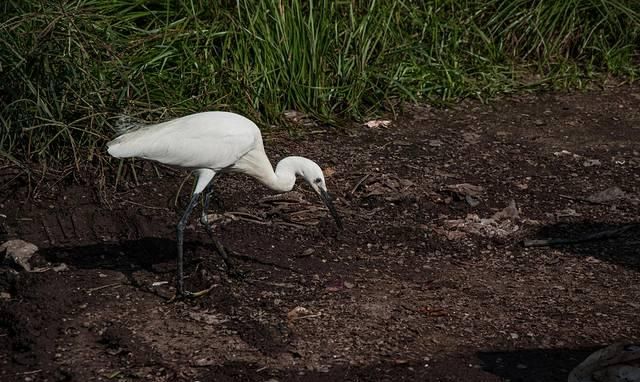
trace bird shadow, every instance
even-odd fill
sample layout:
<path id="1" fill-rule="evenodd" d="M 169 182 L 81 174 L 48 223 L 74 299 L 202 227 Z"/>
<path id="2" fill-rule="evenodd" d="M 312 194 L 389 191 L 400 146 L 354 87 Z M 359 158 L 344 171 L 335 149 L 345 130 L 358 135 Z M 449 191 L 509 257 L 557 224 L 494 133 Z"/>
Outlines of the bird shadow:
<path id="1" fill-rule="evenodd" d="M 580 222 L 562 222 L 543 226 L 527 239 L 543 240 L 547 241 L 546 247 L 561 248 L 565 251 L 579 257 L 591 258 L 621 266 L 634 271 L 640 271 L 640 222 L 624 223 L 609 223 L 588 221 Z"/>
<path id="2" fill-rule="evenodd" d="M 586 347 L 574 349 L 527 349 L 512 351 L 502 351 L 478 352 L 476 355 L 481 362 L 482 369 L 499 377 L 512 382 L 543 382 L 566 381 L 570 372 L 579 364 L 600 347 Z"/>

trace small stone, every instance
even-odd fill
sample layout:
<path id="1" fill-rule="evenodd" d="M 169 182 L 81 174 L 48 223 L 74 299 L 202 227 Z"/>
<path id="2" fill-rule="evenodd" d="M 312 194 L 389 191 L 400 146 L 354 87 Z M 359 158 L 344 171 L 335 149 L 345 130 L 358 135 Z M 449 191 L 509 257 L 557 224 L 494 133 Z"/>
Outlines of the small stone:
<path id="1" fill-rule="evenodd" d="M 354 288 L 355 285 L 353 283 L 346 281 L 344 281 L 343 284 L 345 288 L 350 289 Z"/>
<path id="2" fill-rule="evenodd" d="M 595 159 L 590 159 L 583 162 L 583 166 L 585 167 L 600 166 L 601 164 L 601 162 L 599 160 Z"/>
<path id="3" fill-rule="evenodd" d="M 441 140 L 430 140 L 429 142 L 429 146 L 434 147 L 439 147 L 443 144 Z"/>
<path id="4" fill-rule="evenodd" d="M 11 294 L 6 292 L 0 292 L 0 300 L 10 300 L 11 298 Z"/>
<path id="5" fill-rule="evenodd" d="M 369 120 L 371 121 L 367 121 L 364 125 L 369 128 L 377 128 L 381 127 L 385 128 L 391 125 L 392 121 L 388 120 Z"/>
<path id="6" fill-rule="evenodd" d="M 307 257 L 313 254 L 316 251 L 312 248 L 308 248 L 299 255 L 297 257 L 301 258 L 302 257 Z"/>
<path id="7" fill-rule="evenodd" d="M 198 367 L 206 367 L 211 366 L 215 364 L 214 361 L 208 358 L 201 358 L 203 359 L 199 359 L 194 362 L 194 365 Z"/>
<path id="8" fill-rule="evenodd" d="M 56 272 L 62 272 L 67 271 L 69 270 L 68 266 L 64 263 L 60 263 L 60 264 L 53 267 L 52 270 Z"/>
<path id="9" fill-rule="evenodd" d="M 536 119 L 535 121 L 534 119 L 534 123 L 536 126 L 540 126 L 545 125 L 545 122 L 544 121 L 540 119 Z"/>
<path id="10" fill-rule="evenodd" d="M 308 309 L 304 307 L 298 306 L 288 312 L 287 316 L 289 320 L 294 320 L 299 318 L 305 316 L 312 314 L 312 312 Z"/>
<path id="11" fill-rule="evenodd" d="M 326 365 L 321 365 L 317 367 L 317 371 L 323 373 L 328 373 L 330 370 L 330 366 Z"/>

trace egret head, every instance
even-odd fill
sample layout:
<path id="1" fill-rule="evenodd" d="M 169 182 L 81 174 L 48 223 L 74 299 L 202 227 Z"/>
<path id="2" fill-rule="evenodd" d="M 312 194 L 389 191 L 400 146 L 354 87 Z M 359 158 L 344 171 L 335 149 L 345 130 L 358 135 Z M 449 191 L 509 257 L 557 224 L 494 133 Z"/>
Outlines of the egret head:
<path id="1" fill-rule="evenodd" d="M 330 195 L 327 190 L 324 175 L 320 167 L 314 162 L 306 158 L 298 157 L 298 165 L 296 171 L 296 175 L 301 176 L 312 188 L 320 197 L 336 222 L 338 228 L 342 229 L 342 222 L 334 206 Z"/>

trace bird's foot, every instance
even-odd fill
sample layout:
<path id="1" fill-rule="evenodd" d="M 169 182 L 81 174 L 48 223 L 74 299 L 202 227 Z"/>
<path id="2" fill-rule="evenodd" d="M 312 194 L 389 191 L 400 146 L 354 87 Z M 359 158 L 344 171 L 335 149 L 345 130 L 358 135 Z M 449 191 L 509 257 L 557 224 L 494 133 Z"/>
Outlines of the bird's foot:
<path id="1" fill-rule="evenodd" d="M 215 286 L 216 285 L 213 285 L 208 288 L 200 291 L 194 292 L 187 291 L 177 292 L 174 296 L 170 298 L 168 302 L 170 303 L 175 301 L 189 299 L 193 299 L 201 297 L 209 293 Z"/>

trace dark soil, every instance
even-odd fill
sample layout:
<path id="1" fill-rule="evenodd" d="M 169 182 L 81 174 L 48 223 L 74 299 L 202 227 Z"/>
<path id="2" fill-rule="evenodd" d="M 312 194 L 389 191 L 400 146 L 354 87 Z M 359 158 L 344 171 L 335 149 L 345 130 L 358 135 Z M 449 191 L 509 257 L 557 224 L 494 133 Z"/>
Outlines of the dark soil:
<path id="1" fill-rule="evenodd" d="M 0 381 L 500 381 L 566 381 L 568 372 L 595 349 L 615 341 L 640 341 L 640 86 L 627 86 L 585 93 L 529 96 L 499 100 L 489 106 L 468 101 L 450 109 L 408 108 L 391 127 L 315 131 L 298 138 L 270 134 L 265 144 L 274 163 L 288 153 L 304 155 L 321 163 L 346 227 L 339 232 L 318 199 L 304 183 L 280 197 L 242 175 L 222 175 L 214 181 L 219 199 L 210 209 L 216 234 L 235 253 L 234 262 L 245 277 L 230 278 L 195 215 L 186 231 L 187 285 L 192 291 L 214 286 L 203 298 L 167 303 L 174 291 L 175 253 L 174 228 L 192 182 L 186 172 L 139 161 L 128 164 L 115 192 L 115 172 L 75 181 L 69 174 L 27 177 L 22 170 L 7 164 L 0 171 L 0 235 L 30 241 L 41 248 L 31 263 L 46 269 L 64 263 L 68 271 L 18 272 L 6 264 L 0 270 Z M 523 247 L 523 240 L 551 238 L 574 239 L 612 229 L 613 237 L 557 246 Z M 493 224 L 487 220 L 513 200 L 520 216 Z M 625 192 L 616 200 L 587 200 L 591 195 L 615 186 Z M 307 308 L 298 317 L 288 316 L 296 307 Z"/>

